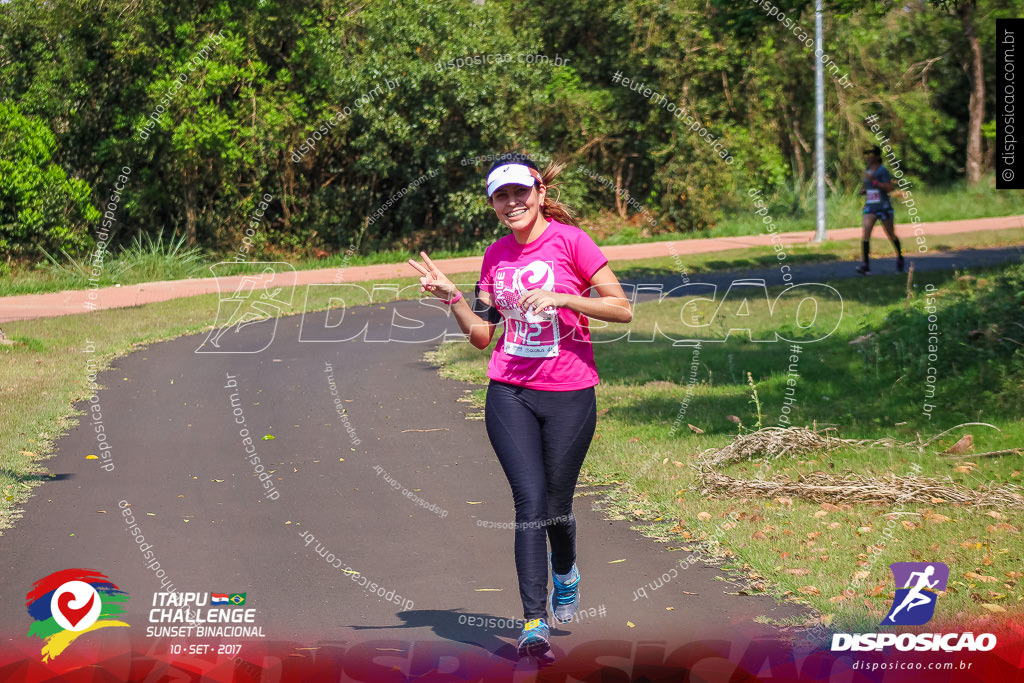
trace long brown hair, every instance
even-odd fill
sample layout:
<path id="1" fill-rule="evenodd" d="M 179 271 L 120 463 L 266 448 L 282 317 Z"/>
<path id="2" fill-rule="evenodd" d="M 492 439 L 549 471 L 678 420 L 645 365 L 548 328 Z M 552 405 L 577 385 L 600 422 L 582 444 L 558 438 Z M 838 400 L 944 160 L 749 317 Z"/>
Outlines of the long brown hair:
<path id="1" fill-rule="evenodd" d="M 558 189 L 558 185 L 554 181 L 565 167 L 564 163 L 552 161 L 548 163 L 542 175 L 542 181 L 548 191 L 541 209 L 542 213 L 546 219 L 553 220 L 578 227 L 574 210 L 551 195 L 551 189 Z"/>

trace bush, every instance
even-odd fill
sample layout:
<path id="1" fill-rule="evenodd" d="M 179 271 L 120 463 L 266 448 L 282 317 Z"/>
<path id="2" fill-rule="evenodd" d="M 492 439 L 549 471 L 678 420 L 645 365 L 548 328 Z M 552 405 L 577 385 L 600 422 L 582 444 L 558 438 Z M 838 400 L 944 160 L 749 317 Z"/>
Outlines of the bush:
<path id="1" fill-rule="evenodd" d="M 94 243 L 88 232 L 89 223 L 98 220 L 102 214 L 89 203 L 90 188 L 83 180 L 69 179 L 61 167 L 51 161 L 56 146 L 54 136 L 47 126 L 39 120 L 22 115 L 13 103 L 0 102 L 0 253 L 8 258 L 34 254 L 38 246 L 54 252 L 61 249 L 74 253 L 85 252 Z"/>

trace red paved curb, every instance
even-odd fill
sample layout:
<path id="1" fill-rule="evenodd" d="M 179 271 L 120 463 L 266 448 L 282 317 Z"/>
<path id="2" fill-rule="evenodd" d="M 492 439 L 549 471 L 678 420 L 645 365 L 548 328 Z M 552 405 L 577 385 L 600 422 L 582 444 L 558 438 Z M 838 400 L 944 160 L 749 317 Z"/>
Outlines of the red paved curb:
<path id="1" fill-rule="evenodd" d="M 94 299 L 88 297 L 89 289 L 0 298 L 0 323 L 12 321 L 75 314 L 97 310 L 127 307 L 185 297 L 218 292 L 218 277 L 137 284 L 125 287 L 111 287 L 95 290 Z M 767 233 L 749 236 L 684 240 L 601 247 L 611 261 L 640 259 L 770 246 L 772 236 Z M 380 265 L 295 271 L 295 285 L 361 282 L 414 275 L 408 264 Z M 901 234 L 909 252 L 914 230 L 920 229 L 924 237 L 1024 227 L 1024 215 L 941 222 L 897 225 L 897 234 Z M 450 274 L 472 272 L 478 272 L 482 261 L 481 256 L 435 260 L 442 270 Z M 791 244 L 813 241 L 814 231 L 779 233 L 781 243 Z M 860 227 L 830 230 L 829 241 L 857 240 L 861 233 Z M 243 276 L 220 278 L 220 287 L 233 290 L 242 280 Z M 875 235 L 885 234 L 880 230 L 876 230 Z"/>

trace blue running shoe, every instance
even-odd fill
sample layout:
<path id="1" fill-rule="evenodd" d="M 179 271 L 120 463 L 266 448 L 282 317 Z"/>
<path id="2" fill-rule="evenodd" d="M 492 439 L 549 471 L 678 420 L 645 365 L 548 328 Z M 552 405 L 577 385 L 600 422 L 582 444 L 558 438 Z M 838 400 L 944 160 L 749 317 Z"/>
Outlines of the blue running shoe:
<path id="1" fill-rule="evenodd" d="M 550 649 L 550 633 L 549 628 L 543 619 L 534 619 L 527 622 L 524 626 L 518 641 L 517 649 L 520 656 L 524 656 L 528 655 L 535 656 L 542 655 Z"/>
<path id="2" fill-rule="evenodd" d="M 554 587 L 549 595 L 549 605 L 552 615 L 556 622 L 564 623 L 572 620 L 578 610 L 580 598 L 579 584 L 581 577 L 575 564 L 573 564 L 570 574 L 571 580 L 567 583 L 563 583 L 553 574 L 552 578 Z"/>

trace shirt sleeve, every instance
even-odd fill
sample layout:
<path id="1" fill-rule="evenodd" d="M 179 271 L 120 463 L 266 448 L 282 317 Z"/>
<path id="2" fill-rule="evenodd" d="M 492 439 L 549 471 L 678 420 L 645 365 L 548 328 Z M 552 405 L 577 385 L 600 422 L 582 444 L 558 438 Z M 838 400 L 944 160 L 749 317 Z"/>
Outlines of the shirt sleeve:
<path id="1" fill-rule="evenodd" d="M 882 166 L 877 174 L 875 179 L 880 183 L 885 183 L 891 181 L 891 176 L 887 168 Z"/>
<path id="2" fill-rule="evenodd" d="M 575 252 L 574 256 L 575 266 L 580 275 L 588 283 L 595 273 L 608 263 L 608 260 L 590 236 L 580 228 L 575 244 Z"/>
<path id="3" fill-rule="evenodd" d="M 480 298 L 481 291 L 489 293 L 493 303 L 493 264 L 489 257 L 490 249 L 488 249 L 484 256 L 481 268 L 481 275 L 474 292 L 474 302 L 472 308 L 473 312 L 492 324 L 497 324 L 501 322 L 502 317 L 498 309 L 492 305 L 486 305 Z"/>

